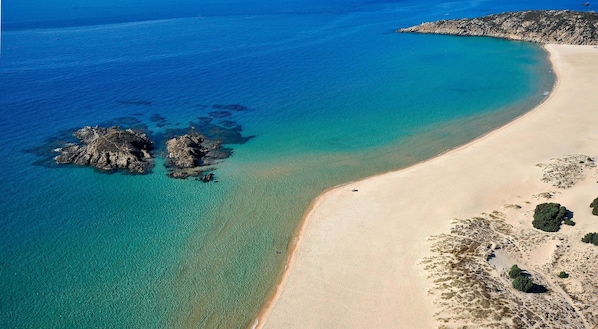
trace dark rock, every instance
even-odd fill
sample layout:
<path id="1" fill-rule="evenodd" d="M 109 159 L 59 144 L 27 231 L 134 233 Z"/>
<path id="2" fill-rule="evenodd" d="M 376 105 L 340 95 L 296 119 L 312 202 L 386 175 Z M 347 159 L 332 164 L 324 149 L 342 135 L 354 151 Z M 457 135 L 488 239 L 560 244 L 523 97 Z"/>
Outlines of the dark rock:
<path id="1" fill-rule="evenodd" d="M 217 123 L 217 124 L 223 127 L 228 128 L 238 128 L 239 126 L 235 121 L 229 120 L 222 120 Z"/>
<path id="2" fill-rule="evenodd" d="M 166 118 L 158 114 L 152 114 L 150 117 L 150 121 L 155 122 L 165 122 L 167 121 Z"/>
<path id="3" fill-rule="evenodd" d="M 111 171 L 122 170 L 129 173 L 140 174 L 148 173 L 151 169 L 153 165 L 152 157 L 150 152 L 153 148 L 153 143 L 145 134 L 129 129 L 124 130 L 117 127 L 105 128 L 88 126 L 78 130 L 73 134 L 81 143 L 70 143 L 66 145 L 59 150 L 61 154 L 55 158 L 56 164 L 69 164 L 71 163 L 83 166 L 90 166 L 105 171 Z"/>
<path id="4" fill-rule="evenodd" d="M 149 120 L 157 124 L 155 125 L 160 128 L 169 125 L 168 121 L 165 118 L 158 114 L 152 114 Z"/>
<path id="5" fill-rule="evenodd" d="M 436 22 L 426 23 L 417 26 L 396 30 L 403 33 L 408 32 L 465 36 L 484 36 L 523 41 L 543 43 L 581 45 L 598 45 L 598 14 L 591 12 L 580 12 L 565 10 L 536 10 L 534 11 L 510 12 L 471 19 L 441 20 Z"/>
<path id="6" fill-rule="evenodd" d="M 185 179 L 189 177 L 189 174 L 186 172 L 185 171 L 173 170 L 174 171 L 169 171 L 168 176 L 168 177 L 178 179 Z"/>
<path id="7" fill-rule="evenodd" d="M 204 175 L 201 180 L 202 182 L 206 183 L 212 181 L 214 177 L 214 174 L 213 173 L 209 173 L 209 174 Z"/>
<path id="8" fill-rule="evenodd" d="M 198 117 L 199 123 L 199 125 L 207 124 L 211 122 L 212 120 L 213 122 L 213 118 L 209 117 Z"/>

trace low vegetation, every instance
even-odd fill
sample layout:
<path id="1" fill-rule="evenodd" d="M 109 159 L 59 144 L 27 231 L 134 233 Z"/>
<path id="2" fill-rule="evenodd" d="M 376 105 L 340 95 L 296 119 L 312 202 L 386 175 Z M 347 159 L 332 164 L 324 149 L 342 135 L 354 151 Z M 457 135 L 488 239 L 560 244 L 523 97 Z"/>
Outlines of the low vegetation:
<path id="1" fill-rule="evenodd" d="M 508 273 L 510 278 L 513 279 L 512 286 L 516 289 L 523 292 L 530 292 L 534 286 L 533 279 L 527 276 L 524 276 L 524 271 L 515 264 L 511 268 Z"/>
<path id="2" fill-rule="evenodd" d="M 520 276 L 521 276 L 523 271 L 522 271 L 516 264 L 512 266 L 509 272 L 509 277 L 512 279 L 514 279 Z"/>
<path id="3" fill-rule="evenodd" d="M 567 216 L 568 212 L 566 208 L 558 203 L 543 203 L 536 206 L 534 213 L 534 219 L 532 222 L 533 226 L 536 228 L 546 232 L 555 232 L 559 230 L 561 225 L 562 225 L 563 221 L 568 220 Z"/>
<path id="4" fill-rule="evenodd" d="M 581 240 L 586 243 L 590 243 L 598 246 L 598 233 L 594 232 L 592 233 L 587 233 Z"/>
<path id="5" fill-rule="evenodd" d="M 598 216 L 598 198 L 595 198 L 590 205 L 590 208 L 592 208 L 592 214 Z"/>
<path id="6" fill-rule="evenodd" d="M 532 289 L 534 284 L 532 279 L 528 277 L 520 276 L 514 279 L 512 284 L 514 288 L 520 291 L 525 292 L 530 292 Z"/>
<path id="7" fill-rule="evenodd" d="M 569 274 L 564 271 L 561 271 L 558 275 L 559 278 L 568 278 L 569 276 Z"/>

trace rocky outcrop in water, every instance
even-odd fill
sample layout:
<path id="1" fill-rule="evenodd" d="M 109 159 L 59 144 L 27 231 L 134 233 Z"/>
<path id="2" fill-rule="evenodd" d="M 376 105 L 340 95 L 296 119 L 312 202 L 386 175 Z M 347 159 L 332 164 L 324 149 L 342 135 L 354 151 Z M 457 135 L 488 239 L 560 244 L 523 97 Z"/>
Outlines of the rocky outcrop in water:
<path id="1" fill-rule="evenodd" d="M 591 12 L 580 12 L 564 10 L 552 10 L 542 11 L 536 10 L 534 11 L 510 12 L 471 19 L 442 20 L 435 22 L 424 23 L 420 25 L 396 30 L 403 33 L 408 32 L 465 36 L 484 36 L 540 43 L 580 45 L 598 45 L 598 14 Z"/>
<path id="2" fill-rule="evenodd" d="M 234 112 L 249 110 L 245 106 L 237 104 L 216 104 L 212 106 L 206 105 L 197 121 L 191 121 L 187 127 L 176 127 L 179 123 L 173 124 L 160 114 L 154 112 L 148 119 L 158 128 L 168 126 L 164 129 L 150 130 L 138 117 L 144 115 L 139 113 L 129 117 L 119 117 L 102 123 L 94 127 L 89 126 L 76 130 L 61 131 L 55 135 L 47 138 L 45 143 L 22 151 L 39 157 L 33 164 L 51 168 L 64 164 L 74 164 L 93 167 L 107 173 L 119 171 L 134 174 L 148 174 L 154 166 L 154 157 L 164 157 L 168 177 L 185 179 L 191 177 L 203 182 L 217 181 L 214 172 L 218 163 L 232 155 L 234 150 L 223 145 L 246 143 L 255 136 L 243 136 L 241 126 L 231 118 Z M 124 100 L 125 104 L 148 105 L 144 100 Z"/>
<path id="3" fill-rule="evenodd" d="M 202 135 L 195 133 L 191 133 L 169 139 L 166 143 L 167 159 L 166 164 L 170 169 L 168 175 L 173 178 L 199 177 L 202 181 L 207 182 L 213 180 L 214 174 L 204 174 L 205 171 L 211 170 L 210 166 L 214 164 L 219 160 L 230 156 L 230 152 L 221 149 L 220 142 L 207 139 Z"/>
<path id="4" fill-rule="evenodd" d="M 90 166 L 105 171 L 111 171 L 122 170 L 129 173 L 140 174 L 148 173 L 153 166 L 152 156 L 150 152 L 153 148 L 153 143 L 145 134 L 129 129 L 124 130 L 117 127 L 104 128 L 87 126 L 72 133 L 81 143 L 70 143 L 58 150 L 62 153 L 55 158 L 56 163 L 61 164 L 75 164 L 83 166 Z"/>

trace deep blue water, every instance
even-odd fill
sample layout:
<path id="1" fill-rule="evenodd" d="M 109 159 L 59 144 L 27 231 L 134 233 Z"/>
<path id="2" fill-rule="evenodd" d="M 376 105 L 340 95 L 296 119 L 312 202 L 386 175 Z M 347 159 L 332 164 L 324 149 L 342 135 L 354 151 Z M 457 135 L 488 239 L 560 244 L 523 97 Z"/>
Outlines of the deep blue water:
<path id="1" fill-rule="evenodd" d="M 579 3 L 492 1 L 317 1 L 209 2 L 172 1 L 48 2 L 25 0 L 3 4 L 4 26 L 0 64 L 0 142 L 0 185 L 4 193 L 0 201 L 0 326 L 8 328 L 48 328 L 96 327 L 113 328 L 212 327 L 231 328 L 247 326 L 256 314 L 282 270 L 289 239 L 310 201 L 322 190 L 341 183 L 413 164 L 470 140 L 505 123 L 541 102 L 554 79 L 545 53 L 538 45 L 494 39 L 395 34 L 396 28 L 448 17 L 465 17 L 526 8 L 578 8 Z M 50 165 L 39 154 L 48 139 L 85 125 L 94 125 L 124 117 L 145 125 L 153 132 L 198 125 L 199 117 L 209 117 L 213 104 L 241 104 L 249 109 L 211 122 L 222 127 L 240 124 L 243 136 L 256 136 L 243 144 L 231 144 L 235 154 L 221 163 L 215 173 L 219 183 L 206 184 L 169 179 L 160 159 L 151 175 L 102 174 L 90 169 Z M 166 118 L 162 128 L 151 116 L 156 114 Z M 126 100 L 145 100 L 145 104 L 127 104 Z"/>

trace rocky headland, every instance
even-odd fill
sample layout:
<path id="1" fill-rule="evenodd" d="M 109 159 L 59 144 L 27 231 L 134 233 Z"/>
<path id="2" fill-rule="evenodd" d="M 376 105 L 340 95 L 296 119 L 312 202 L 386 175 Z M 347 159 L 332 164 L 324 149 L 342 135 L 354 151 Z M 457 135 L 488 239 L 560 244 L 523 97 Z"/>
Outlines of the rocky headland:
<path id="1" fill-rule="evenodd" d="M 531 10 L 533 11 L 510 12 L 469 19 L 442 20 L 434 22 L 427 22 L 420 25 L 397 30 L 397 32 L 406 33 L 412 32 L 417 33 L 455 35 L 460 36 L 484 36 L 531 42 L 553 44 L 590 45 L 598 45 L 598 14 L 591 12 L 581 12 L 565 10 Z"/>
<path id="2" fill-rule="evenodd" d="M 70 143 L 59 149 L 60 155 L 56 156 L 55 161 L 59 164 L 74 164 L 93 167 L 103 171 L 113 171 L 122 170 L 129 173 L 136 174 L 141 174 L 148 173 L 153 166 L 152 156 L 150 152 L 153 148 L 153 143 L 145 134 L 129 129 L 124 130 L 117 127 L 103 128 L 98 126 L 94 127 L 87 126 L 72 133 L 81 143 Z"/>

